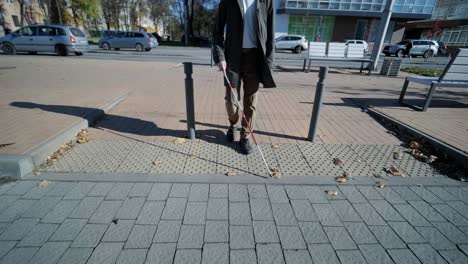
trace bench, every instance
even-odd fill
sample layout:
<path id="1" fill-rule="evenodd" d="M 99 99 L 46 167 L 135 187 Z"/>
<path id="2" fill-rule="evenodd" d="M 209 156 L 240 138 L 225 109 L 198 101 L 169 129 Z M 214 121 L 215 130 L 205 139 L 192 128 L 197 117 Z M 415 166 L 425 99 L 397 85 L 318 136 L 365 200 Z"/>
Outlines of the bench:
<path id="1" fill-rule="evenodd" d="M 309 42 L 309 47 L 307 56 L 304 60 L 303 67 L 303 72 L 310 72 L 310 68 L 313 61 L 316 62 L 357 62 L 361 63 L 360 72 L 361 74 L 364 68 L 364 64 L 367 63 L 367 68 L 369 76 L 371 72 L 371 64 L 373 60 L 365 58 L 364 50 L 364 46 L 361 44 L 356 44 L 334 43 L 332 42 L 328 43 L 328 50 L 327 47 L 327 42 Z M 306 66 L 308 60 L 308 67 L 306 71 Z"/>
<path id="2" fill-rule="evenodd" d="M 457 88 L 462 87 L 468 87 L 468 49 L 459 49 L 447 65 L 444 70 L 440 77 L 409 76 L 405 80 L 398 102 L 416 109 L 425 112 L 429 106 L 433 95 L 437 87 L 453 87 Z M 426 85 L 430 87 L 428 92 L 423 107 L 418 107 L 404 102 L 404 97 L 406 93 L 408 86 L 410 82 L 413 82 Z"/>

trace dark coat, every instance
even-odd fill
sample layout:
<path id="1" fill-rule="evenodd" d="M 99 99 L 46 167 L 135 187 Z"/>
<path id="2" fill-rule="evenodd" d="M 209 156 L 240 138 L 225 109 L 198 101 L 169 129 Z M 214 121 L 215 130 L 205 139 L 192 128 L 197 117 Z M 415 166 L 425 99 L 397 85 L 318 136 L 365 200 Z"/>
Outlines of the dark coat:
<path id="1" fill-rule="evenodd" d="M 240 64 L 242 47 L 243 31 L 243 21 L 242 0 L 221 0 L 218 8 L 213 31 L 213 55 L 215 63 L 222 61 L 226 61 L 228 69 L 235 71 L 240 70 Z M 257 22 L 257 42 L 259 65 L 259 78 L 264 88 L 272 88 L 276 86 L 272 76 L 271 69 L 273 61 L 274 46 L 273 0 L 256 0 L 257 8 L 256 12 Z M 224 29 L 226 25 L 226 39 L 224 39 Z"/>

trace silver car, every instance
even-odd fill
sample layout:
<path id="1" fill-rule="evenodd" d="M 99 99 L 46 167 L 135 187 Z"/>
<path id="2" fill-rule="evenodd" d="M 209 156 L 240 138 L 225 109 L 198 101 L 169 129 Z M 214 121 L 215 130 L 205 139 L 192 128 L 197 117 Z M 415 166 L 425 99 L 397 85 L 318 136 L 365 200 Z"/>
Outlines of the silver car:
<path id="1" fill-rule="evenodd" d="M 278 37 L 275 41 L 275 49 L 278 50 L 290 50 L 294 53 L 301 53 L 301 51 L 309 49 L 308 48 L 308 44 L 307 40 L 305 36 L 297 35 L 286 35 L 284 36 Z"/>
<path id="2" fill-rule="evenodd" d="M 407 44 L 411 41 L 413 46 L 410 50 L 410 57 L 422 56 L 425 58 L 431 57 L 437 54 L 439 48 L 439 44 L 435 41 L 429 40 L 405 40 L 398 43 L 391 45 L 387 45 L 384 47 L 382 52 L 387 56 L 394 55 L 398 57 L 403 57 L 405 49 Z"/>
<path id="3" fill-rule="evenodd" d="M 88 48 L 88 41 L 86 35 L 79 28 L 63 25 L 32 25 L 21 28 L 10 34 L 5 36 L 1 39 L 2 49 L 6 54 L 14 55 L 18 52 L 28 52 L 31 54 L 35 54 L 39 52 L 54 52 L 62 56 L 66 56 L 72 52 L 79 56 L 83 54 Z"/>
<path id="4" fill-rule="evenodd" d="M 113 49 L 117 50 L 124 49 L 135 49 L 138 51 L 149 51 L 155 46 L 154 37 L 144 32 L 128 31 L 130 32 L 119 32 L 113 36 L 106 37 L 100 40 L 98 44 L 100 48 L 107 50 Z"/>

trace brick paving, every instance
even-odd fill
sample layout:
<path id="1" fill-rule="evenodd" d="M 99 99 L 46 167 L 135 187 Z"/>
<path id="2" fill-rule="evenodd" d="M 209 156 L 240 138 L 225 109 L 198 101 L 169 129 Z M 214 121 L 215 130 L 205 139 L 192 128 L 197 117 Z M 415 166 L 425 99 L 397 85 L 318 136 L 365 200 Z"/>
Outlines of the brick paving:
<path id="1" fill-rule="evenodd" d="M 368 185 L 339 185 L 233 184 L 228 183 L 204 184 L 134 182 L 130 178 L 125 182 L 50 181 L 47 187 L 39 187 L 37 179 L 0 184 L 0 263 L 239 263 L 464 263 L 468 263 L 468 187 L 462 183 L 424 187 L 414 185 L 386 186 L 382 189 Z M 324 190 L 337 190 L 337 196 L 326 195 Z"/>

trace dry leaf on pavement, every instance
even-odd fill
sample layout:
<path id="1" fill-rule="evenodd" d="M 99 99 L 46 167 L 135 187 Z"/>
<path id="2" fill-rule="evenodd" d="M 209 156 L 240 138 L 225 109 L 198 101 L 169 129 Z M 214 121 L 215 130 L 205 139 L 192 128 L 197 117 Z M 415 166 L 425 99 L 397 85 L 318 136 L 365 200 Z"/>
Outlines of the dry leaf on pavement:
<path id="1" fill-rule="evenodd" d="M 151 163 L 154 165 L 158 165 L 161 164 L 161 161 L 159 160 L 155 160 Z"/>
<path id="2" fill-rule="evenodd" d="M 174 140 L 174 143 L 177 144 L 182 144 L 186 142 L 187 140 L 184 138 L 178 138 Z"/>
<path id="3" fill-rule="evenodd" d="M 228 176 L 236 176 L 236 172 L 232 170 L 230 171 L 229 171 L 225 174 Z"/>
<path id="4" fill-rule="evenodd" d="M 273 167 L 269 169 L 271 170 L 270 171 L 273 178 L 280 178 L 281 176 L 281 174 L 278 168 L 274 167 Z"/>
<path id="5" fill-rule="evenodd" d="M 396 132 L 389 130 L 388 130 L 385 132 L 391 135 L 395 136 L 398 134 Z"/>
<path id="6" fill-rule="evenodd" d="M 343 183 L 350 179 L 351 178 L 351 174 L 348 172 L 344 172 L 342 176 L 339 176 L 335 178 L 335 181 L 339 183 Z"/>
<path id="7" fill-rule="evenodd" d="M 43 180 L 39 182 L 38 185 L 39 187 L 44 188 L 48 187 L 49 183 L 47 180 Z"/>
<path id="8" fill-rule="evenodd" d="M 278 149 L 280 147 L 277 145 L 272 145 L 273 150 L 274 149 Z"/>
<path id="9" fill-rule="evenodd" d="M 89 132 L 85 129 L 81 131 L 80 131 L 77 136 L 76 138 L 76 142 L 80 144 L 86 143 L 89 142 L 88 133 Z"/>
<path id="10" fill-rule="evenodd" d="M 34 170 L 33 173 L 33 175 L 38 176 L 42 173 L 38 170 Z"/>
<path id="11" fill-rule="evenodd" d="M 377 181 L 375 184 L 376 187 L 380 188 L 384 188 L 385 187 L 385 183 L 382 181 Z"/>
<path id="12" fill-rule="evenodd" d="M 419 143 L 415 141 L 411 141 L 409 145 L 411 149 L 420 149 L 421 147 L 420 143 Z"/>
<path id="13" fill-rule="evenodd" d="M 388 173 L 392 174 L 394 176 L 403 176 L 400 170 L 394 166 L 392 164 L 390 167 L 385 170 Z"/>
<path id="14" fill-rule="evenodd" d="M 324 192 L 331 196 L 336 196 L 338 193 L 338 191 L 327 190 Z"/>
<path id="15" fill-rule="evenodd" d="M 437 161 L 437 157 L 433 155 L 430 155 L 429 157 L 425 159 L 425 162 L 429 164 L 433 163 L 436 159 Z"/>
<path id="16" fill-rule="evenodd" d="M 397 151 L 398 152 L 393 152 L 393 159 L 396 160 L 401 160 L 403 158 L 403 154 L 402 153 Z"/>
<path id="17" fill-rule="evenodd" d="M 195 160 L 199 157 L 198 156 L 196 153 L 192 153 L 191 155 L 191 159 L 194 160 Z"/>
<path id="18" fill-rule="evenodd" d="M 344 162 L 346 162 L 342 159 L 338 158 L 334 158 L 333 161 L 334 164 L 340 166 L 344 165 Z"/>

